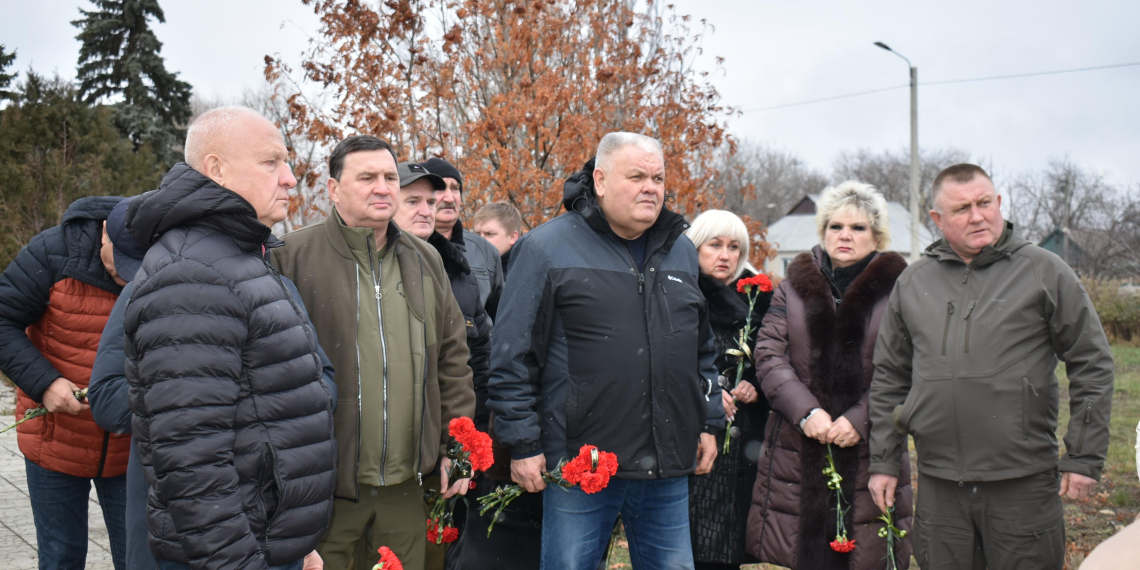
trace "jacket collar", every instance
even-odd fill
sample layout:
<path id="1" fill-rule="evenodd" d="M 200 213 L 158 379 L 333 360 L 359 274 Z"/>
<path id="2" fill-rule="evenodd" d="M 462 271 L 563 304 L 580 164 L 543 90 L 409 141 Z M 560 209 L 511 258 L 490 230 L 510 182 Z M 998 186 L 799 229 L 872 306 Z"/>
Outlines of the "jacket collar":
<path id="1" fill-rule="evenodd" d="M 1007 220 L 1001 236 L 995 244 L 985 247 L 972 261 L 970 265 L 975 268 L 985 267 L 1003 259 L 1007 259 L 1015 252 L 1031 243 L 1016 233 L 1013 223 Z M 949 261 L 953 262 L 964 263 L 962 259 L 949 245 L 944 237 L 932 244 L 925 250 L 924 254 L 934 258 L 941 262 Z"/>
<path id="2" fill-rule="evenodd" d="M 470 267 L 462 251 L 460 251 L 454 242 L 446 238 L 436 230 L 426 241 L 435 248 L 440 255 L 443 261 L 444 268 L 450 279 L 458 275 L 471 273 Z"/>
<path id="3" fill-rule="evenodd" d="M 707 302 L 710 325 L 719 329 L 738 328 L 742 326 L 747 317 L 748 307 L 735 290 L 735 279 L 732 284 L 727 285 L 702 272 L 698 277 L 698 286 Z"/>
<path id="4" fill-rule="evenodd" d="M 465 251 L 466 246 L 464 236 L 464 228 L 461 220 L 457 219 L 451 233 L 449 240 L 463 251 Z"/>
<path id="5" fill-rule="evenodd" d="M 322 224 L 325 231 L 325 235 L 334 251 L 345 259 L 351 260 L 355 259 L 352 253 L 353 248 L 365 251 L 367 247 L 367 240 L 374 240 L 374 234 L 372 228 L 350 227 L 345 224 L 334 206 L 332 211 Z M 386 246 L 396 246 L 403 236 L 403 233 L 393 221 L 389 221 L 386 232 Z"/>
<path id="6" fill-rule="evenodd" d="M 256 211 L 252 205 L 238 194 L 219 185 L 181 161 L 168 172 L 158 190 L 141 195 L 132 202 L 126 216 L 126 225 L 137 242 L 148 248 L 158 241 L 167 231 L 185 226 L 204 226 L 228 235 L 245 251 L 258 251 L 270 238 L 271 230 L 257 219 Z"/>

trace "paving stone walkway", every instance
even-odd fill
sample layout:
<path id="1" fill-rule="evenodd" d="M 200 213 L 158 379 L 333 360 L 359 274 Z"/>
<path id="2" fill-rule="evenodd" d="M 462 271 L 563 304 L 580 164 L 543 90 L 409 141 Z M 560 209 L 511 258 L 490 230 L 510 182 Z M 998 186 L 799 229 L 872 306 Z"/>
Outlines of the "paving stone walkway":
<path id="1" fill-rule="evenodd" d="M 36 533 L 28 493 L 24 458 L 18 449 L 16 429 L 0 434 L 0 565 L 7 570 L 36 570 L 38 566 Z M 113 570 L 107 531 L 93 486 L 89 501 L 89 536 L 86 566 L 87 570 Z M 0 379 L 0 430 L 14 423 L 15 390 L 6 379 Z"/>

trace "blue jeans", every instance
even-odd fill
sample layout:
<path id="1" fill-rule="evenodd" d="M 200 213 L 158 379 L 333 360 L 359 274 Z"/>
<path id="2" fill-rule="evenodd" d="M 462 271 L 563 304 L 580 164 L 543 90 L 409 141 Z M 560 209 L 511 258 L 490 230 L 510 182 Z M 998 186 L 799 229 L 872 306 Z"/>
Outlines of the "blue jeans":
<path id="1" fill-rule="evenodd" d="M 78 477 L 46 469 L 25 459 L 27 481 L 37 535 L 39 563 L 39 569 L 66 570 L 82 570 L 85 566 L 88 547 L 88 524 L 89 494 L 93 481 L 109 534 L 112 557 L 116 570 L 125 569 L 125 523 L 126 475 L 107 478 L 90 478 Z"/>
<path id="2" fill-rule="evenodd" d="M 688 519 L 688 477 L 648 480 L 611 479 L 608 486 L 598 493 L 587 495 L 577 487 L 568 489 L 549 484 L 543 493 L 542 570 L 595 570 L 600 563 L 617 517 L 621 515 L 634 569 L 671 570 L 689 570 L 694 567 Z"/>
<path id="3" fill-rule="evenodd" d="M 192 570 L 190 566 L 181 563 L 163 560 L 159 560 L 159 570 Z M 286 564 L 269 568 L 269 570 L 303 570 L 303 559 L 300 560 Z"/>

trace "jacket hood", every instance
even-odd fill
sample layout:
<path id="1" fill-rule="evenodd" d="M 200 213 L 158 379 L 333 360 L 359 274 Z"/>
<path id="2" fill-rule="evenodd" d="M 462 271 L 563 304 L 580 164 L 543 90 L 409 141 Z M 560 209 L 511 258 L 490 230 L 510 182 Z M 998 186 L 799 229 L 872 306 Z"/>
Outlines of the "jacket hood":
<path id="1" fill-rule="evenodd" d="M 79 199 L 70 204 L 62 217 L 60 226 L 67 249 L 68 255 L 67 263 L 63 271 L 64 275 L 113 293 L 118 294 L 122 289 L 113 279 L 104 267 L 100 253 L 102 242 L 102 224 L 116 204 L 125 198 L 118 196 L 92 196 Z"/>
<path id="2" fill-rule="evenodd" d="M 591 158 L 584 165 L 581 170 L 573 174 L 564 182 L 563 193 L 563 205 L 567 212 L 578 212 L 592 229 L 602 234 L 611 234 L 618 237 L 613 231 L 605 217 L 604 213 L 597 201 L 592 174 L 595 169 L 595 158 Z M 664 234 L 666 252 L 679 234 L 690 227 L 683 216 L 671 211 L 663 205 L 656 221 L 647 231 L 650 242 L 661 238 Z"/>
<path id="3" fill-rule="evenodd" d="M 127 213 L 126 224 L 133 238 L 148 249 L 168 231 L 187 225 L 201 225 L 213 228 L 232 237 L 246 250 L 254 250 L 270 239 L 271 229 L 258 221 L 256 211 L 252 205 L 238 194 L 221 186 L 181 161 L 173 167 L 164 178 L 159 189 L 140 196 L 133 201 Z"/>
<path id="4" fill-rule="evenodd" d="M 1016 233 L 1013 223 L 1007 220 L 1001 236 L 995 244 L 985 247 L 970 263 L 975 267 L 985 267 L 1001 259 L 1007 258 L 1015 252 L 1032 243 Z M 940 261 L 963 261 L 959 255 L 951 248 L 944 237 L 926 248 L 924 254 Z"/>

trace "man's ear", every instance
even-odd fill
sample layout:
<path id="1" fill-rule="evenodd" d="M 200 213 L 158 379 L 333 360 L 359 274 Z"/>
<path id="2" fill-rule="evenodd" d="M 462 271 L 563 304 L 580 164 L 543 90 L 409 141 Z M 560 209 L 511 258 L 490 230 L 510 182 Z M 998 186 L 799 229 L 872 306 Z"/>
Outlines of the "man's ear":
<path id="1" fill-rule="evenodd" d="M 330 199 L 334 204 L 339 204 L 339 182 L 334 178 L 330 177 L 327 182 L 327 188 L 329 193 Z"/>
<path id="2" fill-rule="evenodd" d="M 939 229 L 942 230 L 941 219 L 941 215 L 937 209 L 932 209 L 929 213 L 931 218 Z"/>
<path id="3" fill-rule="evenodd" d="M 208 177 L 221 186 L 226 187 L 225 181 L 224 166 L 219 156 L 215 154 L 208 154 L 204 159 L 202 165 L 202 174 Z"/>
<path id="4" fill-rule="evenodd" d="M 519 237 L 519 231 L 515 231 L 510 234 L 509 240 L 509 244 L 513 246 L 515 244 Z"/>
<path id="5" fill-rule="evenodd" d="M 603 197 L 605 193 L 605 173 L 602 169 L 596 168 L 593 172 L 593 176 L 595 191 L 598 198 Z"/>

